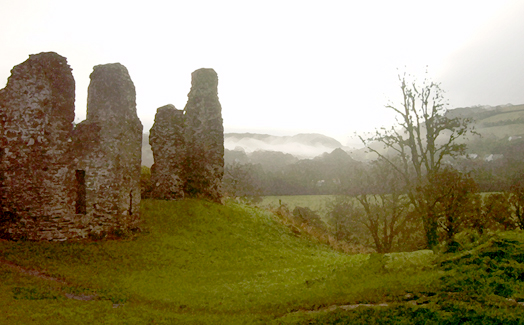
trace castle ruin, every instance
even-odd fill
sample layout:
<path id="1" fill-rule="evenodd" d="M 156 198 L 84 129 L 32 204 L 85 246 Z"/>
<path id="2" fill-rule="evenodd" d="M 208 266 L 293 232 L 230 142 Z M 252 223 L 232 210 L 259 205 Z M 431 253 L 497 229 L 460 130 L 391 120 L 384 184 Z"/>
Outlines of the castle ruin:
<path id="1" fill-rule="evenodd" d="M 153 151 L 154 161 L 151 172 L 152 186 L 152 197 L 162 199 L 174 199 L 182 197 L 202 198 L 220 203 L 222 195 L 221 187 L 224 170 L 224 133 L 220 102 L 217 95 L 218 79 L 216 72 L 212 69 L 200 69 L 193 72 L 191 89 L 188 95 L 188 101 L 183 111 L 178 110 L 172 105 L 165 106 L 158 109 L 155 119 L 155 123 L 150 132 L 150 142 Z"/>
<path id="2" fill-rule="evenodd" d="M 93 237 L 99 238 L 112 233 L 124 233 L 137 229 L 139 223 L 142 126 L 136 112 L 136 91 L 127 69 L 119 63 L 95 66 L 90 77 L 86 120 L 74 127 L 75 81 L 65 58 L 53 52 L 30 55 L 28 60 L 14 67 L 5 88 L 0 90 L 0 238 L 60 241 Z M 192 85 L 184 112 L 169 105 L 158 109 L 150 139 L 156 163 L 152 167 L 153 198 L 178 199 L 185 197 L 195 197 L 220 202 L 224 160 L 223 129 L 220 103 L 217 94 L 218 77 L 213 69 L 199 69 L 192 74 Z"/>
<path id="3" fill-rule="evenodd" d="M 136 111 L 136 95 L 135 88 L 126 68 L 118 63 L 95 66 L 91 76 L 91 80 L 88 91 L 87 113 L 86 120 L 77 125 L 73 133 L 73 142 L 75 147 L 76 169 L 76 177 L 80 195 L 76 205 L 77 213 L 109 218 L 139 215 L 140 193 L 141 147 L 143 128 Z"/>
<path id="4" fill-rule="evenodd" d="M 155 122 L 150 131 L 149 140 L 154 158 L 154 163 L 151 168 L 151 182 L 152 186 L 151 197 L 159 199 L 179 199 L 184 197 L 183 167 L 185 158 L 184 121 L 183 111 L 177 109 L 172 105 L 167 105 L 162 107 L 158 108 L 155 118 Z"/>
<path id="5" fill-rule="evenodd" d="M 96 66 L 91 76 L 88 99 L 88 112 L 86 120 L 73 129 L 75 86 L 73 76 L 65 58 L 53 52 L 30 55 L 28 60 L 13 68 L 7 85 L 0 93 L 0 236 L 11 239 L 48 240 L 65 240 L 93 235 L 99 236 L 115 231 L 125 231 L 136 227 L 140 200 L 139 182 L 142 126 L 136 114 L 135 89 L 125 67 L 119 64 Z"/>
<path id="6" fill-rule="evenodd" d="M 38 55 L 33 55 L 25 62 L 13 68 L 6 88 L 0 90 L 0 149 L 0 191 L 1 215 L 3 222 L 21 223 L 24 228 L 36 230 L 40 227 L 40 220 L 48 220 L 53 217 L 66 217 L 74 214 L 75 191 L 74 170 L 70 164 L 73 158 L 71 134 L 73 130 L 75 85 L 71 70 L 64 58 L 54 53 L 43 53 Z M 11 233 L 15 238 L 19 234 Z"/>

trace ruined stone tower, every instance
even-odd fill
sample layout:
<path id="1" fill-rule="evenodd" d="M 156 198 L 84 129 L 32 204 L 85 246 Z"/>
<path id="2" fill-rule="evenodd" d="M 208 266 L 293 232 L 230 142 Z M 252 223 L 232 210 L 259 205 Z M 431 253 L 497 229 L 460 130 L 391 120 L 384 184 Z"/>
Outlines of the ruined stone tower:
<path id="1" fill-rule="evenodd" d="M 192 85 L 184 112 L 177 110 L 171 105 L 159 108 L 156 116 L 154 125 L 150 132 L 150 143 L 152 147 L 155 161 L 152 170 L 152 198 L 171 199 L 184 196 L 189 197 L 202 198 L 217 202 L 221 199 L 221 187 L 224 165 L 224 134 L 221 107 L 217 94 L 218 78 L 216 72 L 212 69 L 200 69 L 193 72 L 192 77 Z"/>
<path id="2" fill-rule="evenodd" d="M 6 88 L 0 90 L 0 146 L 2 153 L 0 157 L 0 213 L 3 221 L 19 223 L 27 228 L 28 236 L 37 231 L 38 221 L 74 214 L 74 203 L 76 196 L 74 188 L 75 176 L 71 163 L 73 159 L 71 137 L 74 115 L 75 85 L 71 70 L 65 58 L 53 52 L 31 55 L 28 60 L 13 68 Z"/>
<path id="3" fill-rule="evenodd" d="M 55 53 L 50 52 L 34 55 L 13 69 L 6 88 L 0 90 L 0 238 L 40 240 L 58 240 L 81 239 L 92 235 L 96 238 L 116 232 L 123 233 L 137 228 L 139 222 L 142 125 L 137 116 L 135 87 L 126 68 L 118 63 L 94 66 L 89 87 L 86 119 L 73 130 L 75 83 L 66 59 Z M 202 198 L 218 202 L 221 198 L 221 186 L 224 164 L 224 141 L 221 108 L 217 94 L 218 77 L 213 69 L 200 69 L 192 73 L 192 85 L 184 112 L 169 105 L 158 109 L 150 140 L 155 155 L 155 164 L 152 169 L 153 197 L 166 199 L 189 197 Z"/>
<path id="4" fill-rule="evenodd" d="M 183 111 L 177 109 L 172 105 L 167 105 L 162 107 L 158 108 L 155 118 L 155 122 L 150 131 L 149 139 L 154 157 L 154 163 L 151 168 L 151 183 L 153 187 L 151 194 L 152 198 L 163 199 L 178 199 L 184 197 L 183 189 L 184 185 L 184 180 L 182 179 L 184 158 L 186 154 L 184 136 L 184 118 Z"/>
<path id="5" fill-rule="evenodd" d="M 94 67 L 89 88 L 87 119 L 73 131 L 74 109 L 74 80 L 65 58 L 51 52 L 29 56 L 28 60 L 14 68 L 5 89 L 0 90 L 0 238 L 40 240 L 66 240 L 76 238 L 96 237 L 116 231 L 121 233 L 137 227 L 140 198 L 139 184 L 141 160 L 142 126 L 136 114 L 135 89 L 126 68 L 118 63 Z"/>
<path id="6" fill-rule="evenodd" d="M 190 196 L 209 199 L 213 201 L 219 201 L 222 195 L 221 186 L 224 169 L 224 136 L 223 121 L 221 113 L 221 106 L 217 96 L 218 77 L 214 69 L 200 69 L 193 72 L 191 89 L 188 95 L 188 101 L 184 109 L 186 122 L 185 135 L 187 153 L 186 158 L 185 178 L 186 182 L 184 192 Z"/>
<path id="7" fill-rule="evenodd" d="M 78 200 L 75 208 L 77 213 L 103 217 L 112 216 L 117 219 L 123 216 L 130 216 L 138 214 L 140 201 L 140 183 L 142 125 L 137 116 L 136 107 L 136 92 L 127 70 L 123 65 L 117 63 L 95 66 L 92 73 L 88 93 L 87 119 L 78 125 L 74 133 L 75 152 L 78 159 L 76 170 L 76 177 L 78 181 L 78 191 L 83 198 Z"/>

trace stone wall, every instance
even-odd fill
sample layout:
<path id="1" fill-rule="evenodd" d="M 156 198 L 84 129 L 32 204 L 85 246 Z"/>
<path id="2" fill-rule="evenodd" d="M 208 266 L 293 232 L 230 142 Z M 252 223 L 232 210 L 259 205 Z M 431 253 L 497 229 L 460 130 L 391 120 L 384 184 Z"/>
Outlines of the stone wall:
<path id="1" fill-rule="evenodd" d="M 36 54 L 13 69 L 6 88 L 0 90 L 0 238 L 40 240 L 69 240 L 114 233 L 125 233 L 138 227 L 139 222 L 142 133 L 143 128 L 136 111 L 136 91 L 127 69 L 119 63 L 95 66 L 90 78 L 86 120 L 73 129 L 75 83 L 67 60 L 54 52 Z M 213 69 L 200 69 L 192 73 L 192 84 L 185 110 L 181 111 L 170 105 L 158 109 L 150 140 L 156 161 L 152 169 L 153 197 L 167 199 L 190 197 L 202 198 L 218 202 L 221 200 L 221 186 L 224 164 L 224 141 L 221 108 L 217 94 L 218 77 Z"/>
<path id="2" fill-rule="evenodd" d="M 209 199 L 213 201 L 220 201 L 222 195 L 221 186 L 224 169 L 224 136 L 223 121 L 221 113 L 221 107 L 217 94 L 218 78 L 216 72 L 212 69 L 200 69 L 192 72 L 192 84 L 185 110 L 186 123 L 185 136 L 187 153 L 186 158 L 188 167 L 185 172 L 186 183 L 185 191 L 189 196 Z"/>
<path id="3" fill-rule="evenodd" d="M 202 198 L 217 202 L 221 200 L 222 195 L 221 188 L 224 166 L 224 133 L 220 102 L 217 94 L 218 78 L 216 72 L 212 69 L 200 69 L 192 72 L 192 85 L 183 114 L 172 106 L 159 108 L 155 120 L 155 124 L 150 132 L 150 144 L 152 145 L 155 163 L 152 168 L 152 174 L 153 198 L 171 199 L 183 196 L 187 197 Z M 184 186 L 182 192 L 180 189 L 180 185 Z"/>
<path id="4" fill-rule="evenodd" d="M 151 168 L 151 179 L 152 189 L 151 196 L 160 199 L 176 199 L 183 198 L 184 194 L 183 190 L 184 184 L 182 177 L 185 154 L 184 127 L 184 118 L 183 111 L 177 109 L 172 105 L 167 105 L 162 107 L 158 108 L 155 118 L 155 122 L 150 131 L 149 139 L 154 157 L 154 163 Z"/>
<path id="5" fill-rule="evenodd" d="M 74 116 L 75 85 L 71 70 L 67 63 L 66 59 L 55 53 L 43 53 L 35 55 L 31 55 L 29 59 L 13 69 L 6 88 L 0 90 L 0 148 L 3 148 L 3 154 L 0 160 L 0 171 L 4 174 L 0 178 L 0 187 L 1 213 L 3 218 L 15 221 L 32 217 L 40 218 L 44 217 L 73 214 L 73 210 L 76 193 L 74 189 L 74 170 L 70 164 L 73 159 L 71 138 Z"/>
<path id="6" fill-rule="evenodd" d="M 127 70 L 123 65 L 117 63 L 95 66 L 92 73 L 88 92 L 87 115 L 86 120 L 79 124 L 75 130 L 74 135 L 75 152 L 78 162 L 76 169 L 79 180 L 85 184 L 85 204 L 82 199 L 77 206 L 77 211 L 96 216 L 112 215 L 117 216 L 138 214 L 140 201 L 140 178 L 142 131 L 143 127 L 137 116 L 136 109 L 136 92 Z"/>
<path id="7" fill-rule="evenodd" d="M 105 233 L 124 232 L 137 227 L 140 198 L 139 176 L 140 170 L 142 126 L 136 114 L 135 90 L 126 68 L 119 64 L 96 66 L 91 77 L 89 91 L 87 119 L 73 131 L 74 109 L 74 80 L 65 58 L 50 52 L 30 56 L 28 60 L 13 69 L 6 87 L 0 91 L 0 237 L 15 239 L 25 238 L 32 240 L 66 240 L 76 238 L 85 238 L 90 235 L 99 236 Z"/>

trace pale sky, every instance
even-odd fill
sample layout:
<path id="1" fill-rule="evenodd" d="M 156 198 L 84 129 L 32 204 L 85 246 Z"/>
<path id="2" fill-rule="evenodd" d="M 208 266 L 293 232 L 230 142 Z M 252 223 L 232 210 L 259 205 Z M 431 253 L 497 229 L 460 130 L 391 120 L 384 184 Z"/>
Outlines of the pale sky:
<path id="1" fill-rule="evenodd" d="M 180 109 L 184 108 L 190 88 L 191 72 L 202 67 L 215 69 L 219 77 L 219 95 L 226 132 L 247 132 L 289 135 L 300 133 L 320 133 L 334 137 L 344 143 L 351 134 L 393 124 L 390 112 L 384 106 L 389 101 L 399 99 L 397 68 L 422 77 L 427 65 L 432 80 L 441 82 L 451 108 L 476 105 L 523 104 L 524 98 L 524 1 L 445 1 L 305 1 L 198 1 L 26 0 L 0 0 L 0 88 L 5 86 L 12 67 L 25 61 L 29 55 L 52 50 L 68 59 L 76 82 L 76 122 L 85 119 L 89 77 L 94 65 L 119 62 L 126 66 L 136 87 L 138 114 L 147 133 L 152 125 L 157 108 L 170 103 Z"/>

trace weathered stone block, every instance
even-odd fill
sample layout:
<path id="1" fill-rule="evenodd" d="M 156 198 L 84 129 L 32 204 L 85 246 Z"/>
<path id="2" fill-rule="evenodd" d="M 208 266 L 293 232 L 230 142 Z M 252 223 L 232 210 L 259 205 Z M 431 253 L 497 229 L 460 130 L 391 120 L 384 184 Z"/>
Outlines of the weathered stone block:
<path id="1" fill-rule="evenodd" d="M 188 101 L 184 110 L 186 125 L 185 129 L 186 155 L 186 161 L 184 165 L 185 193 L 191 197 L 205 198 L 217 202 L 222 198 L 221 186 L 224 169 L 224 136 L 223 121 L 221 113 L 221 106 L 217 94 L 218 78 L 216 72 L 212 69 L 200 69 L 192 72 L 192 86 L 188 96 Z"/>
<path id="2" fill-rule="evenodd" d="M 142 125 L 136 114 L 136 95 L 135 88 L 126 68 L 118 63 L 95 66 L 92 74 L 88 92 L 88 100 L 87 119 L 77 126 L 74 135 L 75 151 L 79 161 L 76 168 L 77 178 L 80 182 L 79 192 L 86 194 L 84 200 L 79 200 L 76 208 L 76 212 L 84 212 L 89 215 L 117 216 L 138 214 L 140 201 L 140 182 Z"/>
<path id="3" fill-rule="evenodd" d="M 6 87 L 0 91 L 0 146 L 3 150 L 0 156 L 0 191 L 1 213 L 12 222 L 29 216 L 38 218 L 56 215 L 65 215 L 74 213 L 75 192 L 74 187 L 74 171 L 71 166 L 72 156 L 71 134 L 73 127 L 74 113 L 75 85 L 71 70 L 65 58 L 53 52 L 30 55 L 28 60 L 13 68 Z"/>
<path id="4" fill-rule="evenodd" d="M 184 197 L 183 186 L 184 188 L 183 171 L 183 165 L 185 157 L 184 124 L 184 118 L 183 111 L 177 109 L 172 105 L 167 105 L 162 107 L 158 108 L 155 118 L 155 122 L 150 131 L 149 142 L 153 151 L 154 163 L 151 168 L 151 180 L 152 187 L 151 197 L 159 199 L 178 199 Z"/>

